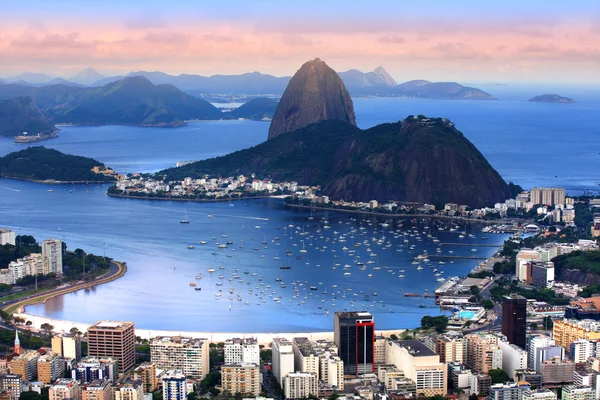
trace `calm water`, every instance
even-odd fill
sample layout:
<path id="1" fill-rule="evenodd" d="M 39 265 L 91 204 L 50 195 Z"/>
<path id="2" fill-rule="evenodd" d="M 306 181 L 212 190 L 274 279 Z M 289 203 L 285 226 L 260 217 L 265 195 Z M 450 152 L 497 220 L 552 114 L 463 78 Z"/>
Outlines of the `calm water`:
<path id="1" fill-rule="evenodd" d="M 410 226 L 381 227 L 381 221 L 351 221 L 349 215 L 327 215 L 331 229 L 323 229 L 322 214 L 286 210 L 278 200 L 253 200 L 245 204 L 157 202 L 108 198 L 102 185 L 86 191 L 82 186 L 58 187 L 50 194 L 44 185 L 0 179 L 0 225 L 14 228 L 18 233 L 35 235 L 39 239 L 58 236 L 67 242 L 70 249 L 80 247 L 128 262 L 129 270 L 125 277 L 106 285 L 56 298 L 48 303 L 28 308 L 31 313 L 91 323 L 102 318 L 133 320 L 141 328 L 210 331 L 278 331 L 331 330 L 333 321 L 326 311 L 369 308 L 375 315 L 378 329 L 417 326 L 422 315 L 438 313 L 437 308 L 418 308 L 432 305 L 432 299 L 403 297 L 404 292 L 432 291 L 439 284 L 430 266 L 418 271 L 411 258 L 425 249 L 435 254 L 436 243 L 422 234 L 415 236 L 394 235 L 393 229 L 405 233 Z M 514 99 L 482 102 L 400 99 L 356 99 L 355 106 L 359 126 L 366 127 L 416 114 L 448 117 L 477 146 L 503 177 L 527 187 L 538 185 L 564 186 L 572 193 L 598 188 L 600 164 L 600 134 L 592 118 L 600 113 L 600 103 L 593 100 L 561 105 L 529 103 Z M 260 143 L 267 135 L 268 123 L 245 121 L 198 122 L 179 129 L 121 127 L 63 128 L 59 138 L 43 144 L 73 154 L 94 157 L 121 172 L 149 172 L 172 166 L 178 161 L 213 157 Z M 477 261 L 463 260 L 436 266 L 446 276 L 466 274 Z M 468 247 L 444 247 L 444 254 L 489 256 L 494 248 L 480 247 L 475 253 Z M 438 234 L 440 242 L 480 241 L 477 227 L 470 227 L 477 238 L 459 239 L 457 233 L 444 231 Z M 0 138 L 0 155 L 24 147 Z M 370 257 L 365 246 L 354 248 L 353 244 L 367 240 L 377 257 Z M 492 234 L 485 243 L 501 243 L 505 237 Z M 178 224 L 186 208 L 191 224 Z M 216 242 L 234 242 L 226 249 L 217 249 Z M 202 291 L 194 291 L 188 284 L 194 280 Z M 293 266 L 290 270 L 278 269 L 283 263 Z M 427 232 L 425 225 L 416 226 L 417 232 Z M 363 272 L 355 262 L 363 262 L 367 268 Z M 345 246 L 356 251 L 353 255 L 341 249 Z M 281 288 L 276 278 L 283 279 L 286 288 Z M 286 257 L 285 249 L 292 250 L 292 257 Z M 221 287 L 221 300 L 214 300 Z M 403 268 L 405 279 L 397 278 Z M 416 246 L 413 252 L 403 244 Z M 303 239 L 306 253 L 301 253 Z M 194 279 L 199 272 L 203 279 Z"/>

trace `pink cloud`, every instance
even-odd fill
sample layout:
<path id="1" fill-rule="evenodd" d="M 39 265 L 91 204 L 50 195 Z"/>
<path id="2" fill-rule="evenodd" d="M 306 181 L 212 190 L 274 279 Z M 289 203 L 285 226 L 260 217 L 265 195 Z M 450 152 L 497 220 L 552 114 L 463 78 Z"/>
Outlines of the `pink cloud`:
<path id="1" fill-rule="evenodd" d="M 406 42 L 406 39 L 400 36 L 396 35 L 385 35 L 387 36 L 383 36 L 378 39 L 378 42 L 388 44 L 401 44 Z"/>

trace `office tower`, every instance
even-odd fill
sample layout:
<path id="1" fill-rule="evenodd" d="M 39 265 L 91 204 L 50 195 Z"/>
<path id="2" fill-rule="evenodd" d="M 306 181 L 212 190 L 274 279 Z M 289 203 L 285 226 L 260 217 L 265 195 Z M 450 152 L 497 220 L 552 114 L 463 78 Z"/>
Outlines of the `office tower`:
<path id="1" fill-rule="evenodd" d="M 151 360 L 159 369 L 176 370 L 181 372 L 188 378 L 202 380 L 208 374 L 210 366 L 210 359 L 208 341 L 207 339 L 200 338 L 182 337 L 178 336 L 176 337 L 156 337 L 150 344 L 150 356 Z"/>
<path id="2" fill-rule="evenodd" d="M 250 338 L 245 338 L 243 339 L 237 338 L 226 340 L 224 346 L 224 364 L 228 365 L 245 364 L 260 364 L 260 349 L 256 339 Z"/>
<path id="3" fill-rule="evenodd" d="M 518 295 L 512 295 L 508 296 L 504 296 L 502 307 L 502 332 L 506 337 L 509 343 L 516 345 L 524 349 L 526 348 L 526 331 L 527 299 Z"/>
<path id="4" fill-rule="evenodd" d="M 100 321 L 88 328 L 88 356 L 97 357 L 111 357 L 117 359 L 119 363 L 119 372 L 125 372 L 134 366 L 135 362 L 135 331 L 133 322 Z"/>
<path id="5" fill-rule="evenodd" d="M 73 359 L 77 361 L 81 358 L 81 338 L 79 335 L 72 333 L 67 334 L 61 334 L 57 335 L 52 338 L 52 350 L 58 354 L 65 359 Z"/>
<path id="6" fill-rule="evenodd" d="M 163 384 L 163 400 L 186 400 L 188 391 L 187 388 L 187 380 L 185 375 L 182 371 L 174 370 L 169 370 L 164 374 L 162 378 Z"/>
<path id="7" fill-rule="evenodd" d="M 223 365 L 221 368 L 221 390 L 226 391 L 233 395 L 237 393 L 251 395 L 256 398 L 260 393 L 260 369 L 258 364 L 239 364 L 235 365 Z"/>
<path id="8" fill-rule="evenodd" d="M 82 394 L 82 400 L 114 400 L 114 393 L 111 386 L 111 382 L 107 380 L 94 380 L 83 387 Z"/>
<path id="9" fill-rule="evenodd" d="M 336 312 L 334 320 L 334 341 L 338 348 L 340 358 L 344 363 L 345 374 L 357 374 L 370 373 L 374 372 L 374 321 L 372 315 L 367 312 Z"/>
<path id="10" fill-rule="evenodd" d="M 50 350 L 43 354 L 38 357 L 37 364 L 37 371 L 38 381 L 46 384 L 50 384 L 54 382 L 57 378 L 63 377 L 64 373 L 64 368 L 65 364 L 63 358 L 59 354 L 55 352 Z"/>
<path id="11" fill-rule="evenodd" d="M 142 389 L 144 393 L 150 393 L 155 391 L 157 387 L 156 364 L 149 362 L 144 362 L 137 367 L 134 371 L 134 379 L 141 381 L 142 385 Z"/>
<path id="12" fill-rule="evenodd" d="M 317 377 L 314 373 L 298 372 L 293 372 L 284 377 L 284 390 L 286 399 L 296 399 L 307 398 L 310 396 L 317 396 L 318 392 L 318 381 Z"/>
<path id="13" fill-rule="evenodd" d="M 58 379 L 49 389 L 49 400 L 67 400 L 65 399 L 81 400 L 81 388 L 76 380 L 72 379 L 66 379 Z"/>
<path id="14" fill-rule="evenodd" d="M 293 346 L 291 342 L 284 338 L 274 338 L 272 342 L 272 370 L 273 374 L 281 386 L 283 386 L 283 378 L 290 373 L 294 372 L 294 359 Z"/>
<path id="15" fill-rule="evenodd" d="M 49 273 L 55 273 L 58 278 L 63 276 L 62 249 L 62 241 L 58 239 L 49 239 L 43 241 L 41 246 L 42 250 L 42 256 L 48 261 L 48 265 Z"/>
<path id="16" fill-rule="evenodd" d="M 554 263 L 549 261 L 547 262 L 532 261 L 530 264 L 531 272 L 531 284 L 534 286 L 544 288 L 548 288 L 552 283 L 555 279 L 555 272 Z"/>
<path id="17" fill-rule="evenodd" d="M 127 378 L 124 382 L 118 384 L 114 389 L 114 400 L 144 400 L 144 393 L 142 388 L 142 384 L 138 381 L 135 381 Z"/>

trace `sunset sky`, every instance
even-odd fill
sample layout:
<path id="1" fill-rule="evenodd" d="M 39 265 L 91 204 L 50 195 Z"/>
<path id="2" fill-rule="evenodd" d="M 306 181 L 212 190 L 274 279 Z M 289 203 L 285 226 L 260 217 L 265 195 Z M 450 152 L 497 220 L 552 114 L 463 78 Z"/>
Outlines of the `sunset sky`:
<path id="1" fill-rule="evenodd" d="M 321 1 L 305 0 L 301 2 L 228 0 L 211 2 L 203 1 L 45 0 L 5 0 L 0 2 L 0 77 L 8 77 L 26 71 L 39 72 L 68 77 L 89 66 L 108 76 L 139 70 L 161 71 L 173 74 L 188 73 L 207 75 L 258 71 L 278 76 L 291 75 L 308 59 L 320 57 L 338 72 L 353 68 L 368 71 L 381 65 L 398 81 L 417 79 L 468 82 L 525 82 L 600 83 L 600 0 L 552 1 L 522 0 L 486 1 L 376 1 Z"/>

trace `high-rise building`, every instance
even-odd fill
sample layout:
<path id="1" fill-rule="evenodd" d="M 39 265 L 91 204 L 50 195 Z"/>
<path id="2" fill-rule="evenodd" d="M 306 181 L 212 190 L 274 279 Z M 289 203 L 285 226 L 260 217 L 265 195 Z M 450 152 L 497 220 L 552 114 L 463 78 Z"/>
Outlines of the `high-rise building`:
<path id="1" fill-rule="evenodd" d="M 496 384 L 491 386 L 490 389 L 489 400 L 521 400 L 524 393 L 530 390 L 529 384 L 520 383 L 516 383 Z"/>
<path id="2" fill-rule="evenodd" d="M 522 400 L 557 400 L 557 394 L 548 389 L 543 389 L 531 390 L 532 389 L 523 391 Z"/>
<path id="3" fill-rule="evenodd" d="M 233 395 L 238 393 L 248 395 L 255 397 L 260 394 L 260 369 L 258 364 L 238 364 L 236 365 L 223 365 L 221 368 L 221 387 L 222 391 L 226 391 Z"/>
<path id="4" fill-rule="evenodd" d="M 12 363 L 12 372 L 17 375 L 20 375 L 23 381 L 27 383 L 32 381 L 36 378 L 37 374 L 37 362 L 39 355 L 38 351 L 27 350 L 17 357 L 13 358 Z"/>
<path id="5" fill-rule="evenodd" d="M 515 274 L 518 280 L 522 282 L 525 282 L 529 280 L 531 275 L 530 263 L 533 261 L 542 261 L 541 255 L 538 251 L 529 249 L 521 249 L 516 256 L 516 269 Z"/>
<path id="6" fill-rule="evenodd" d="M 52 350 L 58 354 L 65 359 L 73 359 L 77 361 L 81 358 L 81 337 L 75 333 L 70 333 L 66 334 L 62 334 L 56 335 L 52 338 Z"/>
<path id="7" fill-rule="evenodd" d="M 57 378 L 63 377 L 65 364 L 63 358 L 57 353 L 53 351 L 49 350 L 44 353 L 38 357 L 37 362 L 37 376 L 38 381 L 46 384 L 50 384 L 54 382 Z"/>
<path id="8" fill-rule="evenodd" d="M 7 374 L 3 375 L 0 375 L 0 391 L 9 393 L 11 399 L 17 399 L 20 397 L 22 390 L 22 386 L 23 381 L 21 376 L 17 374 Z"/>
<path id="9" fill-rule="evenodd" d="M 81 388 L 76 380 L 72 379 L 66 379 L 58 379 L 49 389 L 49 400 L 67 400 L 65 399 L 81 400 Z"/>
<path id="10" fill-rule="evenodd" d="M 176 336 L 172 337 L 156 337 L 150 344 L 150 356 L 151 360 L 159 369 L 176 370 L 181 371 L 187 378 L 202 380 L 208 374 L 210 366 L 210 360 L 208 340 L 201 338 L 196 338 Z"/>
<path id="11" fill-rule="evenodd" d="M 376 336 L 374 344 L 374 361 L 375 365 L 385 364 L 386 357 L 387 339 L 383 336 Z"/>
<path id="12" fill-rule="evenodd" d="M 82 394 L 82 400 L 114 400 L 114 393 L 111 386 L 111 382 L 107 380 L 101 380 L 93 380 L 83 387 Z"/>
<path id="13" fill-rule="evenodd" d="M 550 206 L 557 204 L 565 204 L 565 188 L 531 188 L 530 192 L 530 196 L 531 202 L 535 205 L 541 204 Z"/>
<path id="14" fill-rule="evenodd" d="M 3 246 L 7 244 L 14 246 L 16 245 L 15 236 L 15 232 L 7 228 L 0 228 L 0 246 Z"/>
<path id="15" fill-rule="evenodd" d="M 567 385 L 562 387 L 561 396 L 562 394 L 561 400 L 595 400 L 593 389 L 591 387 L 583 386 Z"/>
<path id="16" fill-rule="evenodd" d="M 316 374 L 318 381 L 319 377 L 319 355 L 315 347 L 307 337 L 297 337 L 292 340 L 295 361 L 294 366 L 295 372 L 308 372 Z"/>
<path id="17" fill-rule="evenodd" d="M 49 239 L 43 241 L 41 245 L 42 251 L 42 256 L 48 261 L 48 265 L 49 273 L 55 273 L 58 278 L 63 277 L 63 267 L 62 256 L 63 252 L 62 247 L 62 241 L 58 239 Z"/>
<path id="18" fill-rule="evenodd" d="M 571 320 L 564 319 L 554 321 L 553 329 L 554 337 L 556 344 L 567 349 L 570 348 L 570 343 L 576 340 L 583 339 L 591 340 L 600 339 L 600 321 L 588 320 Z"/>
<path id="19" fill-rule="evenodd" d="M 114 389 L 114 400 L 144 400 L 144 393 L 142 388 L 142 384 L 138 381 L 128 379 L 123 382 L 118 384 Z"/>
<path id="20" fill-rule="evenodd" d="M 537 287 L 546 288 L 550 286 L 555 279 L 555 272 L 554 263 L 550 261 L 546 262 L 532 261 L 530 266 L 531 270 L 531 284 Z"/>
<path id="21" fill-rule="evenodd" d="M 187 384 L 187 380 L 185 375 L 182 371 L 174 370 L 169 370 L 164 374 L 162 378 L 163 386 L 163 400 L 186 400 L 188 392 Z"/>
<path id="22" fill-rule="evenodd" d="M 466 366 L 473 370 L 474 372 L 486 374 L 490 371 L 494 369 L 502 368 L 502 351 L 498 345 L 499 338 L 495 335 L 483 333 L 474 333 L 465 336 L 467 348 L 466 355 Z"/>
<path id="23" fill-rule="evenodd" d="M 547 388 L 554 388 L 574 383 L 574 378 L 575 364 L 568 360 L 562 360 L 558 357 L 554 357 L 542 362 L 540 368 L 540 372 L 543 377 L 543 386 Z"/>
<path id="24" fill-rule="evenodd" d="M 78 362 L 72 370 L 72 378 L 78 381 L 81 386 L 94 380 L 109 380 L 114 383 L 118 379 L 119 363 L 115 358 L 107 357 L 84 357 Z"/>
<path id="25" fill-rule="evenodd" d="M 511 378 L 515 381 L 515 374 L 516 370 L 521 370 L 527 368 L 527 351 L 517 346 L 502 340 L 498 340 L 498 346 L 500 347 L 502 354 L 502 368 L 509 376 Z"/>
<path id="26" fill-rule="evenodd" d="M 426 338 L 424 343 L 432 350 L 440 356 L 440 361 L 445 363 L 454 362 L 465 363 L 466 349 L 466 340 L 462 333 L 458 332 L 447 332 L 449 333 L 432 335 L 427 337 Z"/>
<path id="27" fill-rule="evenodd" d="M 137 367 L 134 371 L 134 379 L 142 382 L 142 389 L 144 393 L 150 393 L 155 391 L 157 387 L 156 364 L 149 362 L 144 362 Z"/>
<path id="28" fill-rule="evenodd" d="M 374 327 L 374 321 L 372 315 L 367 312 L 362 311 L 360 312 L 336 312 L 334 320 L 334 341 L 338 348 L 340 358 L 344 363 L 345 374 L 353 374 L 374 373 L 374 340 L 375 336 Z"/>
<path id="29" fill-rule="evenodd" d="M 318 392 L 318 381 L 317 377 L 314 373 L 300 372 L 293 372 L 284 377 L 284 382 L 283 387 L 286 399 L 296 399 L 307 398 L 310 396 L 317 396 Z"/>
<path id="30" fill-rule="evenodd" d="M 598 346 L 600 346 L 600 341 L 594 340 L 579 339 L 575 341 L 571 342 L 569 352 L 569 358 L 575 363 L 584 363 L 591 357 L 596 357 L 597 355 Z"/>
<path id="31" fill-rule="evenodd" d="M 537 349 L 541 348 L 555 345 L 554 339 L 549 336 L 543 335 L 535 335 L 527 338 L 528 360 L 528 368 L 532 370 L 539 372 L 539 363 L 544 360 L 539 361 L 537 354 Z"/>
<path id="32" fill-rule="evenodd" d="M 294 371 L 294 359 L 293 346 L 291 342 L 284 338 L 274 338 L 272 342 L 272 370 L 273 374 L 282 387 L 283 385 L 283 378 Z"/>
<path id="33" fill-rule="evenodd" d="M 260 349 L 256 339 L 250 338 L 245 338 L 243 339 L 237 338 L 226 340 L 224 346 L 224 364 L 228 365 L 243 364 L 260 364 Z"/>
<path id="34" fill-rule="evenodd" d="M 119 372 L 125 372 L 134 366 L 135 362 L 135 330 L 133 322 L 100 321 L 88 328 L 88 355 L 94 357 L 111 357 L 117 359 L 119 363 Z"/>
<path id="35" fill-rule="evenodd" d="M 517 295 L 512 295 L 508 296 L 504 296 L 502 307 L 502 332 L 506 337 L 509 343 L 516 345 L 523 349 L 526 349 L 526 337 L 527 325 L 526 321 L 527 311 L 527 300 L 525 297 Z"/>

